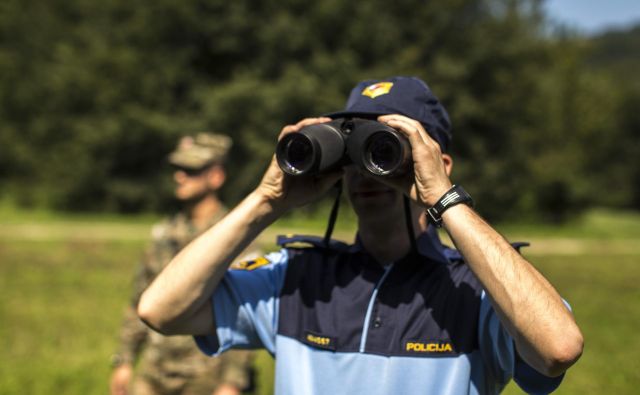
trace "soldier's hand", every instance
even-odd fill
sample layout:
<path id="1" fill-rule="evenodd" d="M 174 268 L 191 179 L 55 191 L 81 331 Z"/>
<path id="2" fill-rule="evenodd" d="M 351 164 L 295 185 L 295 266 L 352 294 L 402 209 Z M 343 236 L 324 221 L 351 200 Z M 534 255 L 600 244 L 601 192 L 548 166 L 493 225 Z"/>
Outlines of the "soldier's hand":
<path id="1" fill-rule="evenodd" d="M 293 177 L 285 174 L 279 167 L 274 155 L 269 167 L 256 191 L 277 209 L 285 211 L 291 208 L 304 205 L 313 201 L 329 190 L 339 180 L 342 175 L 341 169 L 331 173 L 323 174 L 319 176 L 303 177 Z M 305 126 L 332 121 L 326 117 L 320 117 L 318 118 L 307 118 L 302 120 L 294 125 L 288 125 L 283 128 L 280 134 L 279 139 L 290 133 L 296 133 Z"/>
<path id="2" fill-rule="evenodd" d="M 232 385 L 228 384 L 221 384 L 214 392 L 212 395 L 240 395 L 241 391 L 236 387 Z"/>
<path id="3" fill-rule="evenodd" d="M 445 159 L 450 162 L 450 157 L 442 152 L 438 143 L 430 136 L 419 122 L 408 117 L 396 114 L 379 116 L 379 121 L 392 127 L 404 135 L 409 141 L 412 151 L 414 169 L 413 173 L 401 178 L 391 178 L 377 177 L 380 181 L 389 185 L 404 193 L 417 203 L 427 208 L 436 204 L 439 198 L 452 187 L 445 164 Z"/>
<path id="4" fill-rule="evenodd" d="M 128 395 L 130 386 L 131 380 L 133 376 L 133 365 L 126 363 L 115 368 L 112 373 L 110 383 L 110 395 Z"/>

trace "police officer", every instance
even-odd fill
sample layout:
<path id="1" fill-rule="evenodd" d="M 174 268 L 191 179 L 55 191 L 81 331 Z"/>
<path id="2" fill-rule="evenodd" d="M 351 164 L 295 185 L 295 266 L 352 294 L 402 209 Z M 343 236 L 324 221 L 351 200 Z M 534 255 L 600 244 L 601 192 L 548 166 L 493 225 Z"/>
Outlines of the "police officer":
<path id="1" fill-rule="evenodd" d="M 198 395 L 234 395 L 250 387 L 251 378 L 251 355 L 246 351 L 233 352 L 219 358 L 207 358 L 198 351 L 190 337 L 181 336 L 167 337 L 151 330 L 143 324 L 135 313 L 135 308 L 142 293 L 161 270 L 181 249 L 200 233 L 221 219 L 228 212 L 216 195 L 225 181 L 224 160 L 232 143 L 229 137 L 217 134 L 200 133 L 194 136 L 184 136 L 169 157 L 169 162 L 174 168 L 175 196 L 183 205 L 183 210 L 152 228 L 152 241 L 145 252 L 136 274 L 131 304 L 126 311 L 120 334 L 120 346 L 112 361 L 114 369 L 111 378 L 111 394 L 128 394 L 131 388 L 134 395 L 169 394 Z M 139 365 L 134 380 L 134 364 L 138 361 Z"/>
<path id="2" fill-rule="evenodd" d="M 375 120 L 394 129 L 409 141 L 414 169 L 401 177 L 382 178 L 355 166 L 309 177 L 287 177 L 274 160 L 257 188 L 221 221 L 193 242 L 166 267 L 142 297 L 137 311 L 146 323 L 166 333 L 192 333 L 203 351 L 212 355 L 232 347 L 265 347 L 276 356 L 276 394 L 323 394 L 346 393 L 371 394 L 435 394 L 462 395 L 499 393 L 512 377 L 528 393 L 549 393 L 559 385 L 565 371 L 582 355 L 583 337 L 571 313 L 553 286 L 473 209 L 470 195 L 449 180 L 454 161 L 447 152 L 451 135 L 448 114 L 425 82 L 413 77 L 394 77 L 382 80 L 365 81 L 355 86 L 343 112 L 331 114 L 332 118 L 351 117 Z M 265 257 L 263 266 L 239 273 L 225 269 L 242 248 L 284 213 L 318 198 L 342 177 L 358 219 L 358 233 L 354 245 L 303 238 L 309 248 L 288 247 Z M 331 117 L 310 118 L 284 128 L 280 138 L 310 125 L 331 121 Z M 445 230 L 458 249 L 444 247 L 438 236 L 437 227 Z"/>

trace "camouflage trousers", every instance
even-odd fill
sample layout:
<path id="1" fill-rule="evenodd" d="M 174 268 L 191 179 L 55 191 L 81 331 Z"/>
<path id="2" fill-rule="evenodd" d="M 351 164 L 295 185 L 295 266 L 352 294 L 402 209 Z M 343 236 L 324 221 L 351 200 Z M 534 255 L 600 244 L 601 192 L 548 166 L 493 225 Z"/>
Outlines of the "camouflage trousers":
<path id="1" fill-rule="evenodd" d="M 134 381 L 132 391 L 132 395 L 209 395 L 213 394 L 219 384 L 211 379 L 207 380 L 201 377 L 197 378 L 171 377 L 167 377 L 160 381 L 144 376 L 138 376 Z"/>
<path id="2" fill-rule="evenodd" d="M 232 385 L 242 390 L 252 390 L 253 382 L 252 352 L 238 350 L 226 352 L 218 357 L 207 357 L 195 348 L 195 343 L 191 339 L 183 337 L 175 337 L 171 339 L 176 346 L 183 340 L 188 340 L 192 346 L 191 350 L 180 350 L 180 346 L 173 349 L 167 346 L 160 348 L 161 352 L 153 348 L 142 358 L 133 386 L 133 395 L 210 395 L 223 383 Z M 178 355 L 178 350 L 183 351 L 182 355 Z M 171 359 L 168 354 L 173 354 Z"/>

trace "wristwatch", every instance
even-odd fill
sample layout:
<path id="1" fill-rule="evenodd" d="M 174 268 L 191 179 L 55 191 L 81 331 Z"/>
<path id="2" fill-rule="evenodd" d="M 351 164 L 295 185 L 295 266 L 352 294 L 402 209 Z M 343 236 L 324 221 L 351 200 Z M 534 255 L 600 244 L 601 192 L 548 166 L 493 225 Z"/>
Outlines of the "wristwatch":
<path id="1" fill-rule="evenodd" d="M 438 201 L 433 207 L 427 209 L 426 214 L 428 221 L 436 227 L 442 227 L 442 214 L 449 208 L 461 203 L 465 204 L 473 208 L 474 203 L 471 197 L 461 186 L 453 185 Z"/>

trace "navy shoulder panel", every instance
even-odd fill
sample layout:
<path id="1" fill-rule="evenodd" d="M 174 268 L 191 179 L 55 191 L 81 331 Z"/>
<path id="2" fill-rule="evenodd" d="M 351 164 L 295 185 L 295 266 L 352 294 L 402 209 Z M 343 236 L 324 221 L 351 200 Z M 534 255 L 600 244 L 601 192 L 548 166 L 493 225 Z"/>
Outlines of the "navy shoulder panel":
<path id="1" fill-rule="evenodd" d="M 276 243 L 283 248 L 300 248 L 298 247 L 307 248 L 318 248 L 325 249 L 326 247 L 323 237 L 308 235 L 278 235 Z M 331 239 L 329 243 L 329 249 L 336 250 L 345 250 L 349 248 L 349 245 L 340 241 Z"/>
<path id="2" fill-rule="evenodd" d="M 520 253 L 521 253 L 521 248 L 530 246 L 530 243 L 528 242 L 513 242 L 511 243 L 510 243 L 515 250 Z"/>
<path id="3" fill-rule="evenodd" d="M 451 248 L 447 246 L 444 246 L 443 251 L 443 253 L 448 260 L 453 263 L 454 262 L 463 261 L 463 258 L 461 254 L 457 249 Z"/>

